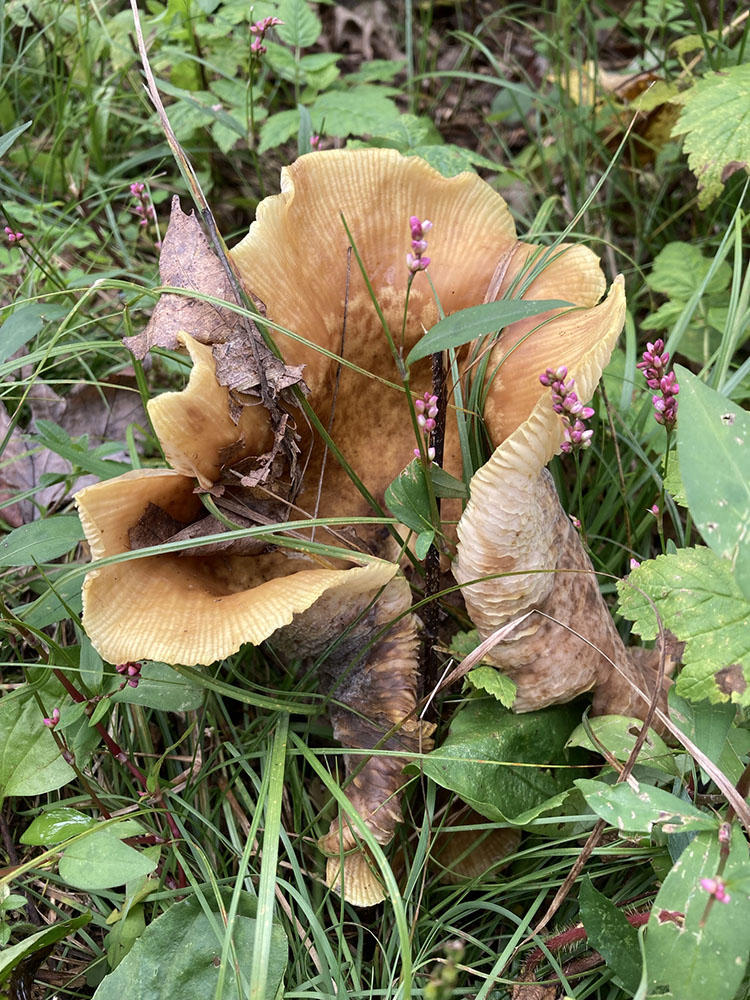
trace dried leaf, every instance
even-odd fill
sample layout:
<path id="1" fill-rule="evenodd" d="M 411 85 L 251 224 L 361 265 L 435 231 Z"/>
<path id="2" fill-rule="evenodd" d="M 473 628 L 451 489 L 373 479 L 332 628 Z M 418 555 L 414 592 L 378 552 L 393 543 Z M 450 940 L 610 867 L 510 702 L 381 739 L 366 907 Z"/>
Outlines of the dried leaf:
<path id="1" fill-rule="evenodd" d="M 215 345 L 212 351 L 215 364 L 217 381 L 234 392 L 247 393 L 258 397 L 262 386 L 261 373 L 258 369 L 258 360 L 257 343 L 249 342 L 243 334 L 224 343 Z M 261 356 L 263 368 L 262 373 L 270 390 L 277 396 L 285 389 L 303 381 L 302 374 L 304 365 L 286 366 L 282 360 L 272 355 Z M 253 399 L 252 404 L 257 405 Z"/>
<path id="2" fill-rule="evenodd" d="M 177 520 L 156 504 L 149 503 L 144 513 L 128 532 L 130 547 L 134 550 L 164 543 L 186 527 L 184 523 Z"/>

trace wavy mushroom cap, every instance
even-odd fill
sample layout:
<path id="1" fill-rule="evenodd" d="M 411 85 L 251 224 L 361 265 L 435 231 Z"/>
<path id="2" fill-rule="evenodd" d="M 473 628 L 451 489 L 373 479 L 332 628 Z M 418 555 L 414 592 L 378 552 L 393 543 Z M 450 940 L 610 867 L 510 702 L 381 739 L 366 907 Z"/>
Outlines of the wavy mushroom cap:
<path id="1" fill-rule="evenodd" d="M 370 493 L 380 502 L 387 486 L 412 458 L 415 443 L 407 404 L 387 340 L 344 228 L 345 219 L 379 304 L 397 344 L 404 326 L 404 355 L 439 315 L 426 274 L 414 276 L 404 323 L 412 215 L 434 222 L 428 234 L 431 280 L 446 314 L 507 294 L 535 249 L 517 241 L 513 221 L 504 200 L 475 174 L 444 178 L 417 157 L 406 158 L 391 149 L 311 153 L 283 170 L 281 193 L 263 200 L 247 237 L 232 252 L 245 285 L 264 305 L 269 319 L 290 333 L 274 335 L 288 364 L 303 364 L 313 409 Z M 280 551 L 249 555 L 205 554 L 151 556 L 95 569 L 84 585 L 84 623 L 95 647 L 111 662 L 148 658 L 204 664 L 234 652 L 245 641 L 260 642 L 329 589 L 343 585 L 342 569 L 305 569 Z M 211 349 L 194 342 L 188 330 L 180 337 L 194 360 L 190 380 L 184 391 L 164 393 L 149 404 L 149 412 L 172 470 L 139 470 L 81 491 L 78 498 L 81 517 L 95 558 L 128 552 L 131 529 L 154 503 L 184 525 L 203 513 L 193 485 L 208 489 L 231 461 L 266 453 L 274 440 L 265 409 L 246 406 L 236 424 L 231 420 L 229 391 L 218 384 Z M 590 314 L 605 285 L 595 256 L 584 248 L 558 247 L 524 295 L 567 300 L 583 308 L 576 318 L 554 319 L 509 353 L 529 329 L 528 323 L 507 327 L 496 350 L 506 353 L 487 406 L 491 427 L 507 434 L 530 401 L 518 391 L 559 356 L 549 346 Z M 360 517 L 373 513 L 343 468 L 296 414 L 306 476 L 296 502 L 300 515 Z M 383 585 L 396 569 L 376 563 L 352 570 L 373 589 Z M 457 474 L 461 466 L 454 426 L 449 422 L 444 466 Z M 412 368 L 412 390 L 419 395 L 432 385 L 428 358 Z M 360 538 L 386 556 L 385 529 L 358 528 Z"/>

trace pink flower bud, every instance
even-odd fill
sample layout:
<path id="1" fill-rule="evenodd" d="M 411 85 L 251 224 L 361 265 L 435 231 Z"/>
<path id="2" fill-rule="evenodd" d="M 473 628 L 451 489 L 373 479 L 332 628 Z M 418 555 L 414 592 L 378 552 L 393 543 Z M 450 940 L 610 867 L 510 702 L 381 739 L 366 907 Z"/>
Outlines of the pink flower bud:
<path id="1" fill-rule="evenodd" d="M 60 718 L 60 713 L 59 708 L 56 707 L 52 709 L 51 717 L 43 719 L 43 724 L 50 729 L 54 729 L 58 725 Z"/>
<path id="2" fill-rule="evenodd" d="M 636 559 L 631 557 L 630 562 L 630 570 L 634 570 L 640 567 L 641 563 Z"/>

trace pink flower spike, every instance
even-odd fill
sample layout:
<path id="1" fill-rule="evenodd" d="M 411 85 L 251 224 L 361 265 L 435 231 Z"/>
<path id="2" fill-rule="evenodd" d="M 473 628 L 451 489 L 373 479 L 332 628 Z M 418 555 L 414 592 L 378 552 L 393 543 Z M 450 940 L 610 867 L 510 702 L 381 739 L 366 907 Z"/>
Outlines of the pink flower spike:
<path id="1" fill-rule="evenodd" d="M 43 722 L 46 727 L 53 729 L 57 726 L 60 720 L 60 710 L 56 707 L 52 710 L 51 717 L 43 719 Z"/>
<path id="2" fill-rule="evenodd" d="M 702 878 L 699 884 L 704 890 L 715 898 L 717 902 L 724 903 L 730 902 L 731 898 L 730 894 L 726 890 L 725 882 L 718 878 Z"/>
<path id="3" fill-rule="evenodd" d="M 648 512 L 655 516 L 658 516 L 660 512 L 659 506 L 655 502 L 649 509 L 648 507 Z"/>

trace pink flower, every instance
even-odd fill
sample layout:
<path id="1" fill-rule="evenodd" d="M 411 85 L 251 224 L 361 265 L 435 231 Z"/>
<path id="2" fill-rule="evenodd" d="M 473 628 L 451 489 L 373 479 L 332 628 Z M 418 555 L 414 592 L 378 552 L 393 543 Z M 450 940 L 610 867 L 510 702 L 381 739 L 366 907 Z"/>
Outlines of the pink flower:
<path id="1" fill-rule="evenodd" d="M 561 415 L 564 429 L 564 439 L 560 449 L 565 453 L 589 447 L 594 431 L 586 426 L 585 421 L 591 418 L 595 412 L 593 408 L 583 405 L 574 391 L 575 380 L 571 378 L 566 382 L 568 370 L 564 365 L 555 370 L 548 368 L 539 378 L 541 384 L 551 389 L 553 411 Z"/>
<path id="2" fill-rule="evenodd" d="M 250 26 L 250 32 L 255 36 L 251 44 L 251 52 L 258 56 L 263 55 L 267 50 L 263 43 L 266 32 L 271 28 L 285 23 L 276 17 L 267 17 L 256 22 Z"/>
<path id="3" fill-rule="evenodd" d="M 641 563 L 636 559 L 631 557 L 630 562 L 630 570 L 634 570 L 640 567 Z"/>
<path id="4" fill-rule="evenodd" d="M 7 242 L 10 244 L 18 243 L 24 239 L 24 234 L 21 232 L 15 231 L 10 227 L 6 226 L 4 230 L 6 235 Z"/>
<path id="5" fill-rule="evenodd" d="M 412 239 L 411 245 L 413 253 L 407 253 L 406 258 L 408 270 L 413 274 L 426 269 L 430 263 L 430 258 L 422 256 L 427 247 L 427 242 L 424 238 L 424 234 L 432 228 L 433 224 L 428 220 L 421 220 L 416 216 L 411 216 L 409 222 Z"/>
<path id="6" fill-rule="evenodd" d="M 313 134 L 310 138 L 310 144 L 311 148 L 315 151 L 319 150 L 320 146 L 321 138 L 319 134 Z"/>
<path id="7" fill-rule="evenodd" d="M 658 516 L 660 512 L 659 506 L 655 502 L 649 509 L 648 507 L 648 512 L 655 516 Z"/>
<path id="8" fill-rule="evenodd" d="M 51 717 L 43 719 L 43 722 L 46 727 L 53 729 L 58 725 L 60 718 L 60 710 L 56 707 L 52 709 Z"/>
<path id="9" fill-rule="evenodd" d="M 141 664 L 137 662 L 126 662 L 115 666 L 116 672 L 127 677 L 120 686 L 120 691 L 127 685 L 136 688 L 141 680 Z"/>
<path id="10" fill-rule="evenodd" d="M 660 338 L 655 341 L 647 343 L 647 349 L 642 356 L 643 360 L 637 364 L 637 368 L 643 371 L 647 386 L 652 390 L 659 391 L 661 395 L 653 395 L 652 402 L 654 413 L 654 418 L 669 431 L 675 426 L 677 416 L 679 385 L 673 372 L 666 373 L 666 368 L 670 357 L 669 353 L 664 351 L 664 343 Z"/>
<path id="11" fill-rule="evenodd" d="M 725 882 L 718 878 L 704 878 L 700 880 L 700 885 L 704 890 L 715 898 L 717 902 L 723 903 L 727 903 L 731 900 L 731 896 L 726 890 Z"/>
<path id="12" fill-rule="evenodd" d="M 435 460 L 435 448 L 429 445 L 430 435 L 436 426 L 436 418 L 438 414 L 438 397 L 426 391 L 421 399 L 417 399 L 414 404 L 417 415 L 417 424 L 424 434 L 424 450 L 430 463 Z M 415 457 L 420 458 L 421 454 L 419 448 L 414 448 Z"/>

